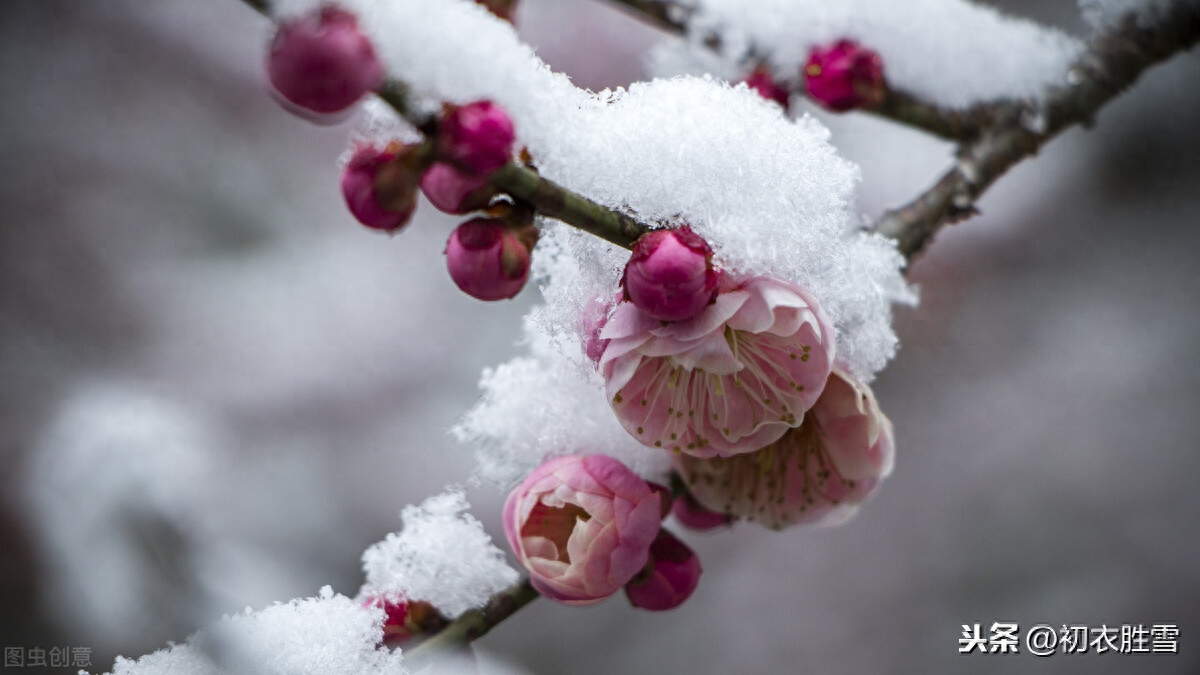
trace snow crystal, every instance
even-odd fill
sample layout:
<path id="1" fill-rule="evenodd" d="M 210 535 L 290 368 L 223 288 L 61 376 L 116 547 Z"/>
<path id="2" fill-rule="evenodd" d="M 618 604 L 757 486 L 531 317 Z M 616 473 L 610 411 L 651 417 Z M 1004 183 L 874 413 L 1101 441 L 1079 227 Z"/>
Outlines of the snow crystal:
<path id="1" fill-rule="evenodd" d="M 110 675 L 219 675 L 249 673 L 261 675 L 403 675 L 408 672 L 403 666 L 400 652 L 377 648 L 382 636 L 383 611 L 334 593 L 327 585 L 316 597 L 277 604 L 257 612 L 249 610 L 235 616 L 227 616 L 214 625 L 191 636 L 186 643 L 172 646 L 134 660 L 118 658 Z"/>
<path id="2" fill-rule="evenodd" d="M 366 580 L 359 597 L 386 597 L 428 601 L 448 617 L 453 618 L 470 609 L 483 607 L 490 596 L 514 584 L 519 576 L 505 561 L 504 554 L 496 547 L 479 522 L 466 511 L 470 507 L 460 489 L 453 489 L 427 499 L 419 506 L 407 506 L 402 513 L 403 529 L 366 549 L 362 557 Z"/>
<path id="3" fill-rule="evenodd" d="M 1081 52 L 1083 44 L 1063 32 L 1004 15 L 993 9 L 960 0 L 841 0 L 694 0 L 696 10 L 689 19 L 689 40 L 671 39 L 653 59 L 653 70 L 660 74 L 711 72 L 729 79 L 740 79 L 749 68 L 750 53 L 766 60 L 782 78 L 797 78 L 812 46 L 831 43 L 844 38 L 854 39 L 882 55 L 888 80 L 895 87 L 949 107 L 963 107 L 979 101 L 1037 98 L 1047 87 L 1062 84 L 1070 64 Z M 719 32 L 726 65 L 716 72 L 702 38 L 711 31 Z"/>
<path id="4" fill-rule="evenodd" d="M 1096 30 L 1117 25 L 1128 16 L 1133 15 L 1141 26 L 1148 26 L 1157 23 L 1166 12 L 1175 4 L 1191 5 L 1200 8 L 1200 0 L 1079 0 L 1079 5 L 1085 21 Z"/>
<path id="5" fill-rule="evenodd" d="M 555 456 L 605 454 L 620 460 L 644 478 L 662 483 L 671 464 L 668 454 L 649 451 L 625 431 L 609 407 L 600 378 L 593 367 L 581 365 L 582 348 L 577 337 L 565 332 L 554 343 L 542 332 L 535 318 L 528 318 L 525 327 L 532 353 L 485 371 L 481 380 L 482 398 L 452 431 L 459 439 L 475 448 L 479 477 L 504 488 L 511 488 L 545 460 Z"/>

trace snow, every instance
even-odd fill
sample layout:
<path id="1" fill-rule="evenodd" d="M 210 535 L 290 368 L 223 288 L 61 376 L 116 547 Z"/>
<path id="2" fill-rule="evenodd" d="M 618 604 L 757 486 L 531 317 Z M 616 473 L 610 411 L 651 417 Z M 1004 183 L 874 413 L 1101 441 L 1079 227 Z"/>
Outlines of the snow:
<path id="1" fill-rule="evenodd" d="M 220 675 L 242 673 L 267 675 L 406 675 L 401 652 L 376 648 L 382 637 L 383 609 L 365 607 L 362 603 L 334 593 L 327 585 L 314 597 L 274 605 L 256 612 L 249 609 L 238 615 L 225 617 L 214 625 L 191 636 L 186 643 L 172 646 L 134 660 L 118 657 L 110 675 Z"/>
<path id="2" fill-rule="evenodd" d="M 878 52 L 884 60 L 886 78 L 895 87 L 944 106 L 961 108 L 980 101 L 1035 98 L 1049 86 L 1064 84 L 1069 65 L 1080 53 L 1084 45 L 1063 32 L 1002 14 L 993 9 L 961 0 L 837 0 L 695 0 L 689 23 L 689 40 L 670 39 L 653 59 L 654 72 L 663 76 L 686 72 L 711 72 L 736 82 L 751 68 L 750 53 L 766 59 L 780 78 L 796 80 L 813 46 L 843 39 L 853 39 Z M 702 44 L 703 37 L 714 30 L 721 35 L 722 57 L 719 71 L 709 49 Z"/>
<path id="3" fill-rule="evenodd" d="M 454 488 L 429 498 L 419 506 L 407 506 L 401 514 L 404 528 L 370 547 L 363 553 L 363 566 L 367 578 L 359 598 L 384 597 L 427 601 L 449 618 L 454 618 L 471 608 L 483 608 L 490 596 L 516 583 L 519 574 L 505 562 L 504 553 L 494 545 L 480 522 L 467 512 L 469 506 L 462 491 Z"/>

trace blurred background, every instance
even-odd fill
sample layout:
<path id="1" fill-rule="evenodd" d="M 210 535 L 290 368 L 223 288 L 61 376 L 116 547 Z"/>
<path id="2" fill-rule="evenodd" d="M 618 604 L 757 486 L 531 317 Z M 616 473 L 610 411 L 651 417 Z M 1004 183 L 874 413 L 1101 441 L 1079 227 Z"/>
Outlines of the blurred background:
<path id="1" fill-rule="evenodd" d="M 444 270 L 441 248 L 455 221 L 424 205 L 407 231 L 390 239 L 357 227 L 340 203 L 338 162 L 353 124 L 318 128 L 283 112 L 264 91 L 260 66 L 269 25 L 236 0 L 149 3 L 132 0 L 6 0 L 0 6 L 0 345 L 0 642 L 7 648 L 86 648 L 95 673 L 110 669 L 114 655 L 141 656 L 226 613 L 310 594 L 326 583 L 352 596 L 361 582 L 361 550 L 399 525 L 398 512 L 468 475 L 473 459 L 445 431 L 473 402 L 480 369 L 516 355 L 521 313 L 538 299 L 534 288 L 509 303 L 482 304 L 458 292 Z M 661 615 L 635 611 L 620 598 L 586 610 L 536 602 L 481 641 L 481 647 L 531 673 L 823 673 L 906 672 L 1200 673 L 1200 447 L 1200 124 L 1200 54 L 1190 53 L 1154 70 L 1100 115 L 1094 130 L 1073 130 L 1007 176 L 982 199 L 983 216 L 946 230 L 912 270 L 923 304 L 896 317 L 903 349 L 877 382 L 878 399 L 896 424 L 898 465 L 879 495 L 845 528 L 772 533 L 747 524 L 716 535 L 685 534 L 705 564 L 702 586 L 683 608 Z M 548 64 L 592 90 L 642 79 L 644 54 L 661 36 L 604 4 L 580 0 L 522 0 L 518 28 Z M 870 217 L 914 197 L 949 165 L 951 148 L 919 134 L 862 116 L 827 118 L 835 144 L 864 169 L 859 208 Z M 1179 655 L 960 656 L 962 623 L 1065 624 L 1177 624 Z M 1081 34 L 1084 28 L 1070 0 L 997 2 L 1007 10 Z M 499 491 L 472 491 L 475 515 L 498 537 Z"/>

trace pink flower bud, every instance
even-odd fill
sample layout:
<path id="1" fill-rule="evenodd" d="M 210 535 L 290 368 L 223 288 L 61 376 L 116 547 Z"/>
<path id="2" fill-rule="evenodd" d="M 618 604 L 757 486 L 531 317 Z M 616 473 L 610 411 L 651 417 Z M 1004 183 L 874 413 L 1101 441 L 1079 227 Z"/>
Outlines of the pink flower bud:
<path id="1" fill-rule="evenodd" d="M 672 506 L 672 513 L 679 523 L 690 529 L 698 531 L 706 531 L 731 525 L 734 520 L 734 516 L 708 509 L 701 504 L 690 493 L 686 493 L 675 500 Z"/>
<path id="2" fill-rule="evenodd" d="M 620 462 L 603 454 L 583 457 L 569 456 L 551 460 L 538 467 L 508 496 L 502 515 L 505 532 L 518 561 L 529 570 L 531 583 L 541 594 L 565 604 L 582 606 L 595 604 L 617 592 L 645 567 L 652 543 L 660 530 L 660 497 L 636 474 Z"/>
<path id="3" fill-rule="evenodd" d="M 744 81 L 747 86 L 765 99 L 776 102 L 786 111 L 788 106 L 790 95 L 789 91 L 774 80 L 766 67 L 761 66 L 753 71 Z"/>
<path id="4" fill-rule="evenodd" d="M 882 71 L 883 65 L 880 56 L 875 52 L 849 40 L 842 40 L 829 47 L 814 46 L 804 70 L 807 90 L 810 97 L 828 109 L 839 112 L 878 105 L 886 95 L 886 85 Z"/>
<path id="5" fill-rule="evenodd" d="M 510 23 L 514 23 L 514 18 L 518 2 L 518 0 L 474 0 L 479 4 L 485 7 L 496 16 Z"/>
<path id="6" fill-rule="evenodd" d="M 842 370 L 834 370 L 821 395 L 798 428 L 790 430 L 777 441 L 754 453 L 723 458 L 700 459 L 684 455 L 677 458 L 681 475 L 691 493 L 705 507 L 730 513 L 774 529 L 805 523 L 832 525 L 846 521 L 875 490 L 893 467 L 894 447 L 891 422 L 880 411 L 870 389 Z"/>
<path id="7" fill-rule="evenodd" d="M 489 301 L 513 298 L 527 282 L 530 266 L 530 251 L 516 233 L 499 219 L 475 218 L 460 225 L 452 232 L 445 250 L 449 272 L 458 287 L 467 294 L 480 300 Z"/>
<path id="8" fill-rule="evenodd" d="M 383 150 L 368 146 L 359 147 L 345 168 L 341 183 L 344 198 L 353 216 L 361 223 L 371 228 L 393 233 L 408 223 L 416 207 L 417 171 L 412 157 L 404 155 L 414 152 L 412 148 L 393 144 Z"/>
<path id="9" fill-rule="evenodd" d="M 712 250 L 706 241 L 686 226 L 676 229 L 652 231 L 640 237 L 634 245 L 632 256 L 626 266 L 622 282 L 626 298 L 647 315 L 661 321 L 682 321 L 696 316 L 715 299 L 721 273 L 712 267 Z"/>
<path id="10" fill-rule="evenodd" d="M 661 530 L 650 548 L 650 563 L 625 588 L 626 595 L 633 606 L 652 611 L 663 611 L 672 609 L 682 604 L 696 590 L 702 570 L 699 559 L 690 548 L 666 530 Z"/>
<path id="11" fill-rule="evenodd" d="M 288 102 L 303 109 L 322 114 L 333 113 L 346 109 L 368 92 L 379 89 L 384 81 L 385 71 L 370 42 L 359 30 L 355 16 L 334 6 L 325 6 L 314 12 L 281 24 L 272 42 L 267 62 L 269 79 L 277 92 Z"/>
<path id="12" fill-rule="evenodd" d="M 495 193 L 486 175 L 467 176 L 447 163 L 438 162 L 429 167 L 421 177 L 420 187 L 432 204 L 441 211 L 452 214 L 463 214 L 486 207 Z"/>
<path id="13" fill-rule="evenodd" d="M 415 635 L 435 633 L 445 626 L 448 622 L 431 604 L 425 601 L 413 601 L 402 598 L 374 596 L 367 599 L 363 605 L 367 607 L 378 607 L 384 610 L 385 618 L 382 629 L 382 641 L 386 646 L 394 647 L 399 645 Z"/>
<path id="14" fill-rule="evenodd" d="M 506 112 L 498 105 L 486 100 L 462 106 L 447 106 L 441 120 L 439 131 L 439 148 L 445 158 L 461 170 L 478 174 L 485 174 L 503 166 L 511 160 L 515 136 L 514 127 Z"/>

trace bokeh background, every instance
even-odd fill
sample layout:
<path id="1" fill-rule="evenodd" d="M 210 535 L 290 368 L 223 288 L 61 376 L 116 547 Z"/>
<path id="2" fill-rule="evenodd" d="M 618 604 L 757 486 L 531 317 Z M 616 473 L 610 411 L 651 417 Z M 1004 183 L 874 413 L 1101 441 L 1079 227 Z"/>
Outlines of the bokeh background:
<path id="1" fill-rule="evenodd" d="M 534 288 L 512 302 L 484 305 L 458 293 L 444 271 L 440 248 L 455 221 L 424 205 L 409 230 L 394 238 L 373 236 L 355 225 L 340 203 L 337 162 L 353 124 L 317 128 L 283 112 L 264 92 L 260 67 L 269 25 L 235 0 L 148 3 L 134 0 L 5 0 L 0 6 L 0 639 L 5 647 L 87 647 L 96 673 L 108 669 L 115 654 L 140 656 L 226 613 L 314 593 L 324 583 L 352 595 L 361 582 L 360 552 L 399 524 L 397 512 L 469 474 L 472 458 L 445 431 L 474 401 L 479 369 L 516 355 L 521 313 L 538 299 Z M 682 609 L 659 615 L 634 611 L 619 599 L 582 611 L 539 601 L 494 631 L 480 646 L 532 673 L 1025 673 L 1200 673 L 1200 363 L 1200 124 L 1200 54 L 1191 53 L 1153 71 L 1099 116 L 1094 130 L 1072 131 L 1006 177 L 982 199 L 983 216 L 945 231 L 912 271 L 923 305 L 897 314 L 902 351 L 877 382 L 878 399 L 897 425 L 897 468 L 878 496 L 844 528 L 771 533 L 747 524 L 716 535 L 686 535 L 706 565 L 701 588 Z M 581 0 L 522 0 L 520 31 L 546 61 L 592 90 L 641 79 L 645 52 L 661 36 L 603 4 Z M 962 623 L 1173 624 L 1180 628 L 1179 655 L 959 656 Z M 835 144 L 864 169 L 859 209 L 871 216 L 913 197 L 949 165 L 950 146 L 873 119 L 818 114 L 833 128 Z M 1072 1 L 1000 2 L 1007 10 L 1083 34 Z M 473 511 L 496 536 L 501 493 L 476 488 Z"/>

